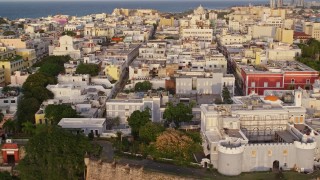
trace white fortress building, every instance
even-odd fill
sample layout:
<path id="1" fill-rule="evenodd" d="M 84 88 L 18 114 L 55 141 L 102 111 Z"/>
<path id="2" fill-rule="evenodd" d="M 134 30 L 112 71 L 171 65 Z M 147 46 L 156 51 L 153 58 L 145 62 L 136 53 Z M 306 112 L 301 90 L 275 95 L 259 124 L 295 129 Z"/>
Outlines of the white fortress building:
<path id="1" fill-rule="evenodd" d="M 205 104 L 201 105 L 201 132 L 203 136 L 203 145 L 205 153 L 210 159 L 210 163 L 222 174 L 232 176 L 238 175 L 244 172 L 278 170 L 286 170 L 295 169 L 299 171 L 312 172 L 314 167 L 314 160 L 318 158 L 318 144 L 320 136 L 312 128 L 305 124 L 305 117 L 306 109 L 301 106 L 301 91 L 295 91 L 295 102 L 293 106 L 287 106 L 275 96 L 261 96 L 253 95 L 241 97 L 233 97 L 234 104 L 228 105 Z"/>

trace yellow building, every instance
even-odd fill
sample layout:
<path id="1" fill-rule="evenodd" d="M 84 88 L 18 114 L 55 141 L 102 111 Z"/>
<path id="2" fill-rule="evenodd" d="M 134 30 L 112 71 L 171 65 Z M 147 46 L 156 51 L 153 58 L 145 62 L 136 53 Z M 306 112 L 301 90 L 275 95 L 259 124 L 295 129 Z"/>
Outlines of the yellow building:
<path id="1" fill-rule="evenodd" d="M 24 66 L 27 67 L 31 67 L 36 61 L 36 53 L 34 49 L 17 49 L 17 55 L 22 56 L 22 57 L 24 61 Z"/>
<path id="2" fill-rule="evenodd" d="M 2 68 L 0 68 L 0 86 L 6 85 L 5 84 L 5 75 L 4 77 L 5 70 Z"/>
<path id="3" fill-rule="evenodd" d="M 38 124 L 44 124 L 45 122 L 45 115 L 44 111 L 40 109 L 40 110 L 36 112 L 35 117 L 35 123 Z"/>
<path id="4" fill-rule="evenodd" d="M 285 19 L 286 15 L 286 9 L 271 9 L 270 11 L 270 15 L 273 17 L 282 17 L 280 18 Z"/>
<path id="5" fill-rule="evenodd" d="M 0 68 L 4 69 L 4 71 L 5 83 L 8 84 L 11 82 L 11 75 L 16 71 L 20 71 L 24 69 L 25 69 L 24 62 L 21 56 L 17 55 L 15 50 L 8 50 L 4 52 L 0 52 Z"/>
<path id="6" fill-rule="evenodd" d="M 115 80 L 119 80 L 121 73 L 121 69 L 119 65 L 115 65 L 111 64 L 106 66 L 104 71 L 105 73 L 105 75 L 107 75 L 111 77 L 111 78 Z"/>
<path id="7" fill-rule="evenodd" d="M 174 17 L 167 18 L 163 17 L 161 17 L 160 20 L 159 25 L 162 26 L 174 26 Z"/>
<path id="8" fill-rule="evenodd" d="M 0 42 L 4 44 L 6 46 L 11 46 L 17 48 L 27 48 L 27 46 L 26 41 L 24 41 L 20 38 L 16 38 L 18 39 L 0 39 Z"/>
<path id="9" fill-rule="evenodd" d="M 294 31 L 292 30 L 281 28 L 277 28 L 276 32 L 276 36 L 275 38 L 276 40 L 284 43 L 293 44 L 293 37 Z"/>

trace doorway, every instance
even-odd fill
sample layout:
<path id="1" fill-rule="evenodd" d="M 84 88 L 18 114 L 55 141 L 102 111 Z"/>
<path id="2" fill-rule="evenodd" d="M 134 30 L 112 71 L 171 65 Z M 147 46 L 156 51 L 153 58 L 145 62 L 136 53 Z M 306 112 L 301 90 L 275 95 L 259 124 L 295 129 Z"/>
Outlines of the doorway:
<path id="1" fill-rule="evenodd" d="M 15 159 L 14 155 L 7 155 L 7 160 L 8 164 L 10 164 L 14 165 L 15 163 Z"/>
<path id="2" fill-rule="evenodd" d="M 275 172 L 279 172 L 280 164 L 279 166 L 279 161 L 277 160 L 276 159 L 273 163 L 273 171 Z"/>

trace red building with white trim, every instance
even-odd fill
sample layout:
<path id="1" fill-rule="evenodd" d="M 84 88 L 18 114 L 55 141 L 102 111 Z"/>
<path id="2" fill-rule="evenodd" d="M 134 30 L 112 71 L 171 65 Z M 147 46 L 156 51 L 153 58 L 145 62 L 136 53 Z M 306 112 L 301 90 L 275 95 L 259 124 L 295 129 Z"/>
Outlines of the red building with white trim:
<path id="1" fill-rule="evenodd" d="M 241 70 L 241 80 L 242 90 L 244 95 L 248 95 L 255 91 L 256 94 L 263 95 L 265 90 L 281 90 L 296 89 L 300 87 L 304 89 L 310 89 L 313 87 L 311 86 L 319 76 L 319 72 L 299 62 L 295 61 L 270 61 L 265 65 L 238 65 Z"/>
<path id="2" fill-rule="evenodd" d="M 3 144 L 1 149 L 2 153 L 3 163 L 6 164 L 14 164 L 18 163 L 20 159 L 19 154 L 19 149 L 17 144 L 15 143 L 6 143 L 4 144 Z"/>

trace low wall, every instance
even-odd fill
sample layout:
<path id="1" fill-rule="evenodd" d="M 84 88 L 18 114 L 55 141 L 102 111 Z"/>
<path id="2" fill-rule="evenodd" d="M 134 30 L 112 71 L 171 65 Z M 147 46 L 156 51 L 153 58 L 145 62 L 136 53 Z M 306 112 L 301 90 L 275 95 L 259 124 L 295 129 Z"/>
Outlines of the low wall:
<path id="1" fill-rule="evenodd" d="M 90 160 L 87 169 L 87 174 L 86 179 L 95 180 L 106 180 L 125 179 L 144 180 L 148 179 L 157 180 L 164 180 L 162 179 L 171 180 L 176 180 L 189 179 L 187 178 L 183 178 L 178 176 L 165 174 L 164 173 L 154 172 L 145 171 L 142 166 L 134 166 L 122 164 L 112 163 L 108 163 L 100 161 Z"/>

